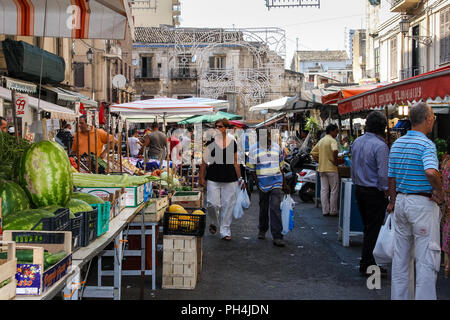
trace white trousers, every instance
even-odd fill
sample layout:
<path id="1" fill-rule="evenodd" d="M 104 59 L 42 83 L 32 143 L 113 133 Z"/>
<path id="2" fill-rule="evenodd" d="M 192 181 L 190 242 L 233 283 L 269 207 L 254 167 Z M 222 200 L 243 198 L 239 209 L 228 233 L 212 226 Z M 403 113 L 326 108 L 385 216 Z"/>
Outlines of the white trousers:
<path id="1" fill-rule="evenodd" d="M 396 200 L 394 214 L 395 235 L 394 238 L 394 252 L 392 266 L 391 300 L 407 300 L 414 296 L 416 300 L 436 300 L 436 284 L 437 274 L 440 268 L 440 211 L 438 205 L 426 197 L 418 195 L 412 195 L 398 194 Z M 409 278 L 412 271 L 410 261 L 415 256 L 415 269 L 416 273 L 415 282 L 415 289 L 409 285 Z M 415 295 L 412 295 L 411 289 L 415 291 Z"/>
<path id="2" fill-rule="evenodd" d="M 339 177 L 338 173 L 328 172 L 320 172 L 321 193 L 320 196 L 321 198 L 322 212 L 325 216 L 327 214 L 336 215 L 339 213 L 338 209 L 339 187 Z"/>
<path id="3" fill-rule="evenodd" d="M 210 217 L 213 224 L 220 227 L 220 237 L 231 236 L 231 231 L 230 227 L 233 217 L 233 211 L 237 196 L 237 188 L 238 184 L 237 182 L 225 183 L 207 180 L 207 204 L 208 214 Z"/>

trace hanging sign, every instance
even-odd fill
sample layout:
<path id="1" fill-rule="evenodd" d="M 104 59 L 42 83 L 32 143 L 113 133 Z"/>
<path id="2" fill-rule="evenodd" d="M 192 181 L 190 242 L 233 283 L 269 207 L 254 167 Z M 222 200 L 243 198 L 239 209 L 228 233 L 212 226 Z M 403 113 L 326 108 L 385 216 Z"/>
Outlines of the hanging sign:
<path id="1" fill-rule="evenodd" d="M 16 112 L 16 117 L 24 117 L 26 108 L 28 107 L 28 95 L 16 92 L 14 95 L 14 100 Z"/>

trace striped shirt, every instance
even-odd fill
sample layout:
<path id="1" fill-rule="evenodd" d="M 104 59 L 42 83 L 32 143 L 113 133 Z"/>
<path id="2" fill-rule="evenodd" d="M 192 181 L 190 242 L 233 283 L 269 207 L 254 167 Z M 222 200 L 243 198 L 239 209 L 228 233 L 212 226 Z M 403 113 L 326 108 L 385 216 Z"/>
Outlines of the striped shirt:
<path id="1" fill-rule="evenodd" d="M 283 163 L 283 154 L 278 144 L 272 143 L 269 150 L 261 147 L 255 144 L 250 147 L 249 152 L 248 160 L 246 164 L 249 169 L 256 172 L 258 180 L 258 186 L 261 191 L 266 192 L 276 188 L 282 188 L 283 178 L 281 171 L 281 167 Z"/>
<path id="2" fill-rule="evenodd" d="M 432 187 L 425 174 L 425 170 L 430 169 L 434 169 L 439 170 L 439 166 L 435 144 L 422 133 L 417 131 L 410 130 L 407 134 L 396 140 L 392 146 L 389 158 L 389 164 L 388 177 L 396 179 L 396 188 L 397 192 L 406 193 L 428 193 L 432 191 Z"/>

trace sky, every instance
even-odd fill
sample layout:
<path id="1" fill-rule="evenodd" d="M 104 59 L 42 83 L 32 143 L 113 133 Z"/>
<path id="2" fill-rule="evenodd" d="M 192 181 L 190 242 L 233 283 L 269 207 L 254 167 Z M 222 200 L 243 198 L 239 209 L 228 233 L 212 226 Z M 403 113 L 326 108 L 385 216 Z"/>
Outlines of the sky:
<path id="1" fill-rule="evenodd" d="M 269 11 L 265 4 L 265 0 L 181 0 L 181 27 L 210 27 L 233 28 L 278 27 L 286 30 L 286 67 L 289 68 L 292 57 L 297 47 L 297 37 L 298 39 L 298 50 L 345 50 L 345 30 L 365 28 L 365 7 L 367 0 L 321 0 L 320 8 L 271 8 Z"/>

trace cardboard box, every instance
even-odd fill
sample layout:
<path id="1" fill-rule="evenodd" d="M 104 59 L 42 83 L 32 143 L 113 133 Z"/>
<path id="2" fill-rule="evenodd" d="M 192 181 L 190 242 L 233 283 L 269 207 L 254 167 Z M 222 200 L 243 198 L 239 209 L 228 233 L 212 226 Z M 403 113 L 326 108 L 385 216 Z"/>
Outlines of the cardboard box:
<path id="1" fill-rule="evenodd" d="M 144 200 L 144 191 L 145 187 L 143 183 L 143 185 L 123 188 L 117 187 L 119 188 L 109 187 L 78 187 L 82 193 L 83 192 L 90 193 L 98 196 L 101 198 L 108 197 L 109 199 L 109 195 L 114 193 L 119 190 L 125 189 L 124 198 L 124 202 L 122 199 L 119 203 L 119 206 L 132 207 L 138 207 Z"/>
<path id="2" fill-rule="evenodd" d="M 9 281 L 8 283 L 0 287 L 0 300 L 8 300 L 13 299 L 16 295 L 16 282 L 15 277 L 17 264 L 17 260 L 15 254 L 16 250 L 16 246 L 15 242 L 9 241 L 0 241 L 0 245 L 2 246 L 2 251 L 7 251 L 8 259 L 0 259 L 0 285 L 4 282 Z"/>

